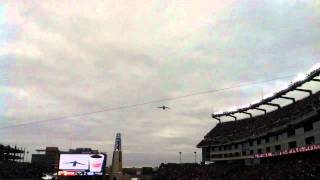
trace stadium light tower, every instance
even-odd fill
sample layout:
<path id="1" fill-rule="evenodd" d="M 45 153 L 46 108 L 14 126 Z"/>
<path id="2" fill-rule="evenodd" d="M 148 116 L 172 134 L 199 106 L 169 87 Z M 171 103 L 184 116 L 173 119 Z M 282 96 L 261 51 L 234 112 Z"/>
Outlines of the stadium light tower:
<path id="1" fill-rule="evenodd" d="M 28 162 L 29 152 L 30 151 L 27 151 L 26 162 Z"/>
<path id="2" fill-rule="evenodd" d="M 26 162 L 26 148 L 24 148 L 23 151 L 23 162 Z"/>

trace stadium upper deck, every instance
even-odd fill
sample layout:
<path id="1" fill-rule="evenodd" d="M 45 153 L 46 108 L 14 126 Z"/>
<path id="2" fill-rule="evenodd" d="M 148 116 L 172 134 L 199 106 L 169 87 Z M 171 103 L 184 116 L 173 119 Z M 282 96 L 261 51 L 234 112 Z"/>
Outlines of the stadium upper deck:
<path id="1" fill-rule="evenodd" d="M 287 88 L 259 102 L 235 111 L 212 114 L 212 117 L 220 121 L 204 138 L 196 147 L 202 148 L 203 153 L 203 161 L 208 161 L 227 160 L 253 158 L 260 154 L 267 153 L 273 153 L 292 148 L 300 147 L 320 143 L 320 114 L 320 92 L 313 93 L 312 90 L 300 88 L 306 83 L 311 81 L 320 82 L 316 77 L 320 75 L 320 67 L 311 72 L 305 77 L 293 83 Z M 308 97 L 298 101 L 293 97 L 285 95 L 292 91 L 302 91 L 308 93 Z M 277 98 L 290 99 L 293 103 L 283 107 L 273 102 Z M 259 116 L 253 117 L 249 110 L 260 110 L 265 113 Z M 270 112 L 260 107 L 264 105 L 275 106 L 277 110 Z M 223 116 L 233 117 L 236 121 L 222 122 L 219 118 Z M 244 113 L 251 117 L 241 120 L 237 120 L 236 114 Z"/>
<path id="2" fill-rule="evenodd" d="M 306 83 L 311 81 L 320 82 L 320 79 L 316 79 L 316 77 L 320 75 L 320 65 L 317 65 L 310 73 L 305 76 L 303 75 L 296 80 L 296 81 L 290 84 L 289 84 L 288 88 L 282 90 L 276 93 L 272 96 L 264 99 L 259 102 L 250 105 L 246 107 L 243 107 L 233 111 L 218 113 L 213 113 L 211 117 L 220 121 L 219 117 L 226 116 L 232 117 L 236 119 L 237 119 L 236 116 L 232 116 L 238 113 L 244 113 L 250 115 L 252 118 L 252 115 L 246 111 L 251 110 L 260 110 L 267 114 L 266 110 L 262 108 L 260 108 L 260 106 L 265 105 L 274 106 L 280 109 L 281 107 L 280 105 L 273 103 L 272 102 L 276 99 L 282 98 L 283 99 L 288 99 L 293 101 L 293 103 L 296 101 L 294 97 L 290 97 L 286 96 L 286 94 L 292 91 L 300 91 L 308 93 L 312 96 L 312 91 L 307 89 L 305 89 L 299 88 Z"/>

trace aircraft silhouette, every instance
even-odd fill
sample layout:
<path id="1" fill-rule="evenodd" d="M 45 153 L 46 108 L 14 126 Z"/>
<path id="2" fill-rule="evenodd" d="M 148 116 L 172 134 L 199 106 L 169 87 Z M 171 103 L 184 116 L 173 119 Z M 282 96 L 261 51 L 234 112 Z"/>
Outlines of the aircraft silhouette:
<path id="1" fill-rule="evenodd" d="M 82 165 L 86 165 L 81 163 L 80 163 L 76 161 L 72 161 L 74 162 L 67 162 L 63 164 L 72 164 L 73 167 L 76 167 L 77 164 Z"/>
<path id="2" fill-rule="evenodd" d="M 162 106 L 160 107 L 156 107 L 164 110 L 166 109 L 170 109 L 170 108 L 166 106 Z"/>

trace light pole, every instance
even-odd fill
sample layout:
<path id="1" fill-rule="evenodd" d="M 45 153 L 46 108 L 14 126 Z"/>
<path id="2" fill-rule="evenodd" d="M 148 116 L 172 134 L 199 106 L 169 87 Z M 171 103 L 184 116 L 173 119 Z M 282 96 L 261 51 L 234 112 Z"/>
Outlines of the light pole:
<path id="1" fill-rule="evenodd" d="M 182 152 L 179 152 L 179 159 L 180 165 L 182 161 L 181 160 L 181 156 Z"/>
<path id="2" fill-rule="evenodd" d="M 195 163 L 197 163 L 197 158 L 196 153 L 198 152 L 194 152 L 194 157 L 195 155 L 194 159 L 195 157 Z"/>
<path id="3" fill-rule="evenodd" d="M 26 160 L 25 156 L 26 154 L 26 149 L 24 147 L 23 154 L 23 162 L 27 161 Z"/>
<path id="4" fill-rule="evenodd" d="M 27 151 L 26 163 L 27 162 L 28 162 L 29 151 Z"/>

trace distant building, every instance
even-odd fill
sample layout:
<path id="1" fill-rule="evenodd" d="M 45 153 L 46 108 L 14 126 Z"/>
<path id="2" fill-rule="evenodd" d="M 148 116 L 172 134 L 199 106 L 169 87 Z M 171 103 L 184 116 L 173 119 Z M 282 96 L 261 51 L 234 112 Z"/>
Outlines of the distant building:
<path id="1" fill-rule="evenodd" d="M 1 144 L 0 145 L 0 162 L 5 161 L 5 162 L 9 161 L 13 161 L 20 162 L 25 160 L 25 149 L 19 148 L 21 147 L 13 146 L 15 147 L 8 145 L 9 146 L 5 146 Z"/>
<path id="2" fill-rule="evenodd" d="M 51 168 L 52 170 L 53 171 L 58 169 L 60 154 L 99 154 L 99 151 L 97 150 L 93 150 L 90 148 L 82 148 L 70 149 L 67 151 L 60 151 L 58 147 L 46 147 L 46 149 L 42 149 L 36 150 L 39 154 L 32 154 L 32 157 L 31 162 L 35 164 L 39 164 L 47 166 Z"/>
<path id="3" fill-rule="evenodd" d="M 52 170 L 53 171 L 58 168 L 58 164 L 59 160 L 60 152 L 58 148 L 59 147 L 46 147 L 46 149 L 43 149 L 35 150 L 39 153 L 43 153 L 44 151 L 44 154 L 32 154 L 32 157 L 31 162 L 35 164 L 39 164 L 50 167 Z"/>

